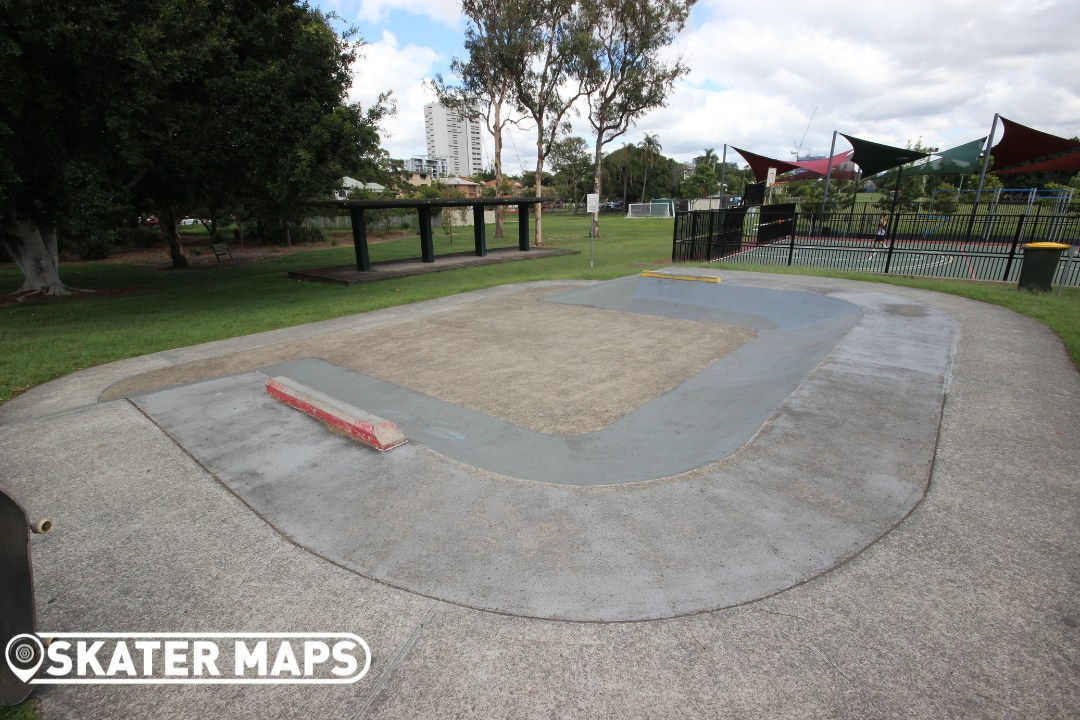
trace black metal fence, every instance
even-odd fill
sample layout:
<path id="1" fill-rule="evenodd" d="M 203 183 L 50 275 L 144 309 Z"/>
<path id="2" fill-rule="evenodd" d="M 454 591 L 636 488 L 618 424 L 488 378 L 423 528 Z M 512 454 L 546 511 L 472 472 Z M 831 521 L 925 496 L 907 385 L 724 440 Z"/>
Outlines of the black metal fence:
<path id="1" fill-rule="evenodd" d="M 747 207 L 683 212 L 677 210 L 674 232 L 672 259 L 677 262 L 708 262 L 737 253 L 744 242 L 744 230 Z"/>
<path id="2" fill-rule="evenodd" d="M 1054 282 L 1080 287 L 1080 213 L 1051 214 L 1034 207 L 1020 208 L 1028 212 L 971 215 L 970 209 L 945 215 L 926 213 L 900 213 L 886 217 L 887 236 L 884 243 L 874 241 L 882 212 L 797 213 L 793 205 L 775 205 L 758 208 L 676 212 L 672 253 L 673 261 L 696 262 L 716 261 L 830 268 L 844 270 L 1017 282 L 1026 243 L 1049 241 L 1075 246 L 1063 252 Z"/>

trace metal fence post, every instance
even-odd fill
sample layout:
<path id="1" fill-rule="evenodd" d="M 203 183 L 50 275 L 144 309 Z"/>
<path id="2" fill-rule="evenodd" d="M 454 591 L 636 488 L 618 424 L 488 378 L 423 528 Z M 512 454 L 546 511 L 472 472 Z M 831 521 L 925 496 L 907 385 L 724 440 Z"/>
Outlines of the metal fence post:
<path id="1" fill-rule="evenodd" d="M 798 214 L 797 212 L 793 214 L 793 219 L 791 231 L 789 237 L 789 249 L 787 261 L 787 265 L 790 267 L 793 262 L 793 258 L 795 238 L 798 221 Z"/>
<path id="2" fill-rule="evenodd" d="M 681 212 L 676 212 L 675 220 L 673 224 L 672 249 L 671 250 L 671 262 L 677 262 L 678 260 L 676 250 L 677 250 L 680 222 L 685 216 Z"/>
<path id="3" fill-rule="evenodd" d="M 884 270 L 884 274 L 889 274 L 891 263 L 896 241 L 896 236 L 900 220 L 898 215 L 894 213 L 893 216 L 893 225 L 886 257 L 886 260 Z"/>
<path id="4" fill-rule="evenodd" d="M 1007 281 L 1012 264 L 1015 257 L 1017 248 L 1023 234 L 1024 225 L 1026 216 L 1022 214 L 1018 218 L 1017 226 L 1012 241 L 1009 254 L 1006 263 L 1004 272 L 1002 277 L 1002 281 Z"/>

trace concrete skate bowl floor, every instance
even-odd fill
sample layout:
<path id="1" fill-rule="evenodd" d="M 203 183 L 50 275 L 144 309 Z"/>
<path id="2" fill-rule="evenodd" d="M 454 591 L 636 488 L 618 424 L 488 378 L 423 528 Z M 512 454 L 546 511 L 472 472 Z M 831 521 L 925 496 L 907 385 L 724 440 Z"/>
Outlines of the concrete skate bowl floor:
<path id="1" fill-rule="evenodd" d="M 696 343 L 694 328 L 718 324 L 752 330 L 752 336 L 687 379 L 596 430 L 563 435 L 540 431 L 313 357 L 131 396 L 134 403 L 258 514 L 297 544 L 360 574 L 416 593 L 483 610 L 533 617 L 587 621 L 621 621 L 663 618 L 742 604 L 783 590 L 829 570 L 857 553 L 901 521 L 923 496 L 929 479 L 956 330 L 951 318 L 927 306 L 879 291 L 822 293 L 731 284 L 635 277 L 547 293 L 538 307 L 605 311 L 614 325 L 657 318 L 689 325 L 684 343 Z M 398 423 L 412 442 L 382 455 L 362 447 L 264 395 L 263 381 L 281 373 Z"/>

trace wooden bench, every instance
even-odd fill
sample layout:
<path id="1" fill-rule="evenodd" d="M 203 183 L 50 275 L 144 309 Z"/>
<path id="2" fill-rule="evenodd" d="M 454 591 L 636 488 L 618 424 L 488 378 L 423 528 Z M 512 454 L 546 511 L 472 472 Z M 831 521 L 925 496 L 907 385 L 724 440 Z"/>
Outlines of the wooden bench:
<path id="1" fill-rule="evenodd" d="M 231 260 L 233 257 L 231 251 L 226 243 L 218 243 L 210 245 L 218 262 L 221 262 L 222 257 L 226 256 Z"/>

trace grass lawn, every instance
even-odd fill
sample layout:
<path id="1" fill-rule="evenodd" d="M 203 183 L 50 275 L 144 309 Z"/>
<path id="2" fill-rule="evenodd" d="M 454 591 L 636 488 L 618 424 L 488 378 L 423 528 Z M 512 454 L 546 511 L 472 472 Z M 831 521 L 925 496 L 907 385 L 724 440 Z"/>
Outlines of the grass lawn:
<path id="1" fill-rule="evenodd" d="M 33 709 L 33 703 L 31 698 L 16 706 L 0 708 L 0 720 L 37 720 L 38 716 Z"/>
<path id="2" fill-rule="evenodd" d="M 581 254 L 455 270 L 354 286 L 341 286 L 288 280 L 288 270 L 354 263 L 351 245 L 285 255 L 258 262 L 179 271 L 104 262 L 64 264 L 61 275 L 70 286 L 99 291 L 57 299 L 32 300 L 0 306 L 0 402 L 34 386 L 81 369 L 132 356 L 521 281 L 555 279 L 611 279 L 669 262 L 673 221 L 661 219 L 628 220 L 620 217 L 601 216 L 601 237 L 595 241 L 595 267 L 589 267 L 588 218 L 583 216 L 544 216 L 545 244 L 580 250 Z M 1065 340 L 1074 361 L 1080 364 L 1080 291 L 1071 288 L 1062 295 L 1033 295 L 1006 285 L 882 276 L 795 268 L 797 273 L 859 279 L 927 288 L 1003 305 L 1046 323 Z M 372 261 L 420 256 L 419 239 L 412 237 L 371 245 Z M 472 249 L 470 230 L 457 227 L 452 238 L 442 230 L 435 233 L 436 255 Z M 0 293 L 11 293 L 22 281 L 13 265 L 0 265 Z M 489 246 L 516 245 L 517 225 L 509 222 L 505 240 L 495 240 L 489 227 Z M 786 272 L 788 268 L 739 266 L 731 269 Z"/>

